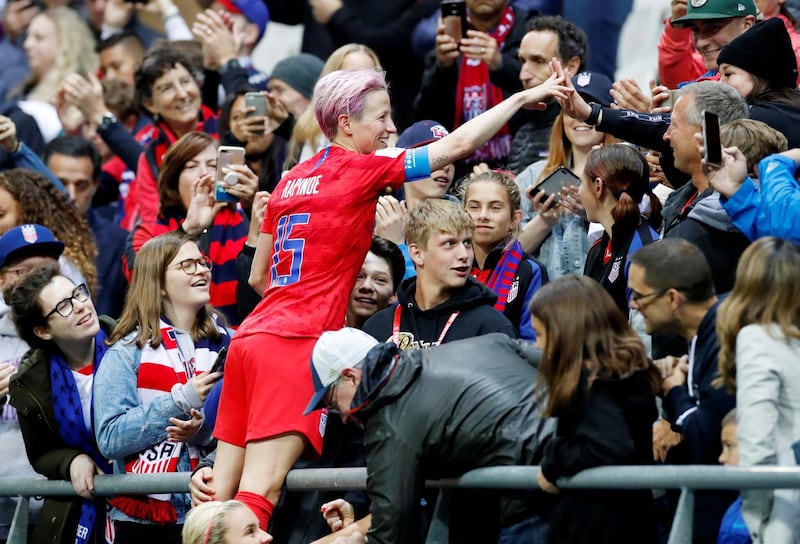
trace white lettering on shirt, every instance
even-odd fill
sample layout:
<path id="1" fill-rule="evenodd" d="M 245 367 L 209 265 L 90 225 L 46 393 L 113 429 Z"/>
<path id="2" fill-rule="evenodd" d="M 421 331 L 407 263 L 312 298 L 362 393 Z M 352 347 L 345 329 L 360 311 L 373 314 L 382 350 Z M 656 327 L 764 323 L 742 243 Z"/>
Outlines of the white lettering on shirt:
<path id="1" fill-rule="evenodd" d="M 321 174 L 312 177 L 291 179 L 287 181 L 280 198 L 287 198 L 297 196 L 303 196 L 307 195 L 318 194 L 318 186 L 322 176 Z"/>

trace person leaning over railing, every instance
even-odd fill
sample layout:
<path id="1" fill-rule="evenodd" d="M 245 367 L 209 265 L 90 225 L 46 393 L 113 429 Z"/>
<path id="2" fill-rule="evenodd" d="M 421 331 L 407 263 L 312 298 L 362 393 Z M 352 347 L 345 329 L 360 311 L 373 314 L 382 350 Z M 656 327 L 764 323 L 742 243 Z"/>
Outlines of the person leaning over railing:
<path id="1" fill-rule="evenodd" d="M 28 457 L 35 470 L 50 479 L 69 480 L 79 497 L 70 498 L 50 497 L 46 499 L 32 536 L 32 542 L 104 543 L 113 541 L 105 532 L 106 499 L 93 497 L 94 475 L 110 472 L 110 464 L 98 450 L 91 423 L 92 388 L 94 375 L 106 350 L 104 341 L 114 325 L 112 319 L 98 318 L 86 284 L 77 285 L 59 273 L 57 264 L 53 264 L 33 271 L 7 289 L 4 295 L 11 308 L 18 333 L 31 347 L 22 360 L 18 371 L 10 383 L 11 403 L 16 409 Z"/>

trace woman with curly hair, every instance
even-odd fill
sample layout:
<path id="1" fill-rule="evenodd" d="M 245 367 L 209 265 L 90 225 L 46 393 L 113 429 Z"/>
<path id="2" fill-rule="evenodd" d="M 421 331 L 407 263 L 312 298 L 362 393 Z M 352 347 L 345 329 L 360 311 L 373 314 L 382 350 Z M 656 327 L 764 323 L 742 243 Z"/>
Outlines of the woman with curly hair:
<path id="1" fill-rule="evenodd" d="M 800 464 L 800 428 L 796 423 L 800 417 L 800 248 L 792 242 L 767 236 L 756 241 L 742 254 L 737 269 L 734 287 L 730 295 L 720 304 L 716 326 L 720 347 L 719 357 L 720 385 L 736 390 L 740 466 L 774 465 L 793 466 Z M 800 491 L 792 489 L 775 490 L 742 490 L 742 513 L 751 533 L 759 536 L 753 542 L 796 543 L 800 533 Z"/>
<path id="2" fill-rule="evenodd" d="M 163 159 L 168 149 L 181 137 L 193 131 L 203 132 L 217 138 L 217 113 L 202 103 L 201 90 L 202 74 L 197 72 L 195 62 L 174 47 L 154 49 L 147 54 L 135 75 L 136 98 L 140 109 L 147 112 L 153 120 L 154 128 L 151 139 L 139 156 L 136 169 L 136 177 L 130 186 L 129 196 L 125 200 L 125 215 L 121 226 L 131 231 L 140 217 L 142 221 L 153 221 L 158 216 L 159 208 L 157 182 Z"/>
<path id="3" fill-rule="evenodd" d="M 541 288 L 533 298 L 530 307 L 537 345 L 544 352 L 539 368 L 542 379 L 536 387 L 542 392 L 547 389 L 545 415 L 559 418 L 556 436 L 546 444 L 538 478 L 540 486 L 545 492 L 558 493 L 557 480 L 593 467 L 608 465 L 652 465 L 652 426 L 658 415 L 654 397 L 661 381 L 658 372 L 647 357 L 642 343 L 607 291 L 591 278 L 569 274 L 559 278 Z M 602 490 L 563 490 L 552 509 L 549 542 L 642 544 L 657 542 L 651 490 L 616 491 Z"/>
<path id="4" fill-rule="evenodd" d="M 49 8 L 35 17 L 30 23 L 23 46 L 31 72 L 28 78 L 17 91 L 15 98 L 22 100 L 20 107 L 35 118 L 46 141 L 56 137 L 61 128 L 54 105 L 60 84 L 68 74 L 76 72 L 85 75 L 96 73 L 100 60 L 95 52 L 93 35 L 88 26 L 77 12 L 67 7 L 61 6 Z"/>
<path id="5" fill-rule="evenodd" d="M 87 221 L 69 201 L 65 193 L 58 190 L 49 179 L 37 172 L 25 169 L 14 169 L 0 173 L 0 234 L 22 224 L 39 224 L 48 228 L 56 238 L 66 244 L 63 254 L 68 262 L 62 264 L 62 271 L 73 280 L 79 283 L 85 282 L 92 292 L 96 293 L 97 283 L 97 274 L 95 264 L 97 253 L 97 246 Z"/>

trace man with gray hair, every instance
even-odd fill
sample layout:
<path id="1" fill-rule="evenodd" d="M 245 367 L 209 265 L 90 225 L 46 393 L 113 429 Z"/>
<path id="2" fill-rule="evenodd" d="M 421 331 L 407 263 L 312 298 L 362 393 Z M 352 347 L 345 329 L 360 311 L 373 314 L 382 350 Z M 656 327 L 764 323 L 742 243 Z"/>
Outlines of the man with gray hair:
<path id="1" fill-rule="evenodd" d="M 368 541 L 375 544 L 413 542 L 417 529 L 417 509 L 426 479 L 454 478 L 481 466 L 536 465 L 541 459 L 544 442 L 555 430 L 555 420 L 542 417 L 543 398 L 536 390 L 541 351 L 533 344 L 497 333 L 448 343 L 426 350 L 401 350 L 393 343 L 382 344 L 361 330 L 346 328 L 323 333 L 314 347 L 311 360 L 311 372 L 315 392 L 306 409 L 306 414 L 327 406 L 330 414 L 339 414 L 343 421 L 356 420 L 365 426 L 364 444 L 367 451 L 367 492 L 372 502 Z M 504 499 L 500 511 L 500 534 L 519 544 L 539 542 L 547 525 L 538 514 L 544 497 L 529 494 L 523 500 Z M 450 530 L 467 528 L 474 542 L 497 541 L 497 506 L 491 495 L 481 494 L 480 515 L 451 508 L 450 516 L 471 515 L 469 524 L 450 523 Z"/>
<path id="2" fill-rule="evenodd" d="M 749 240 L 736 228 L 720 203 L 719 193 L 713 190 L 702 166 L 702 157 L 694 135 L 702 130 L 703 111 L 714 113 L 719 117 L 720 125 L 739 119 L 747 118 L 748 110 L 746 102 L 736 90 L 726 84 L 710 81 L 704 81 L 685 86 L 681 90 L 673 108 L 670 125 L 663 137 L 673 151 L 676 168 L 691 176 L 691 182 L 672 193 L 667 199 L 663 210 L 665 238 L 682 238 L 696 245 L 702 252 L 710 264 L 716 292 L 725 293 L 732 289 L 739 257 L 749 244 Z"/>
<path id="3" fill-rule="evenodd" d="M 720 125 L 748 117 L 748 107 L 744 98 L 731 86 L 715 81 L 703 81 L 687 85 L 681 89 L 671 114 L 649 114 L 626 110 L 616 110 L 593 103 L 589 104 L 576 92 L 570 93 L 568 100 L 558 99 L 566 115 L 595 126 L 598 130 L 661 153 L 661 166 L 675 189 L 667 198 L 662 211 L 664 220 L 662 230 L 663 238 L 682 238 L 698 246 L 710 263 L 716 292 L 721 293 L 730 291 L 733 286 L 738 258 L 750 242 L 732 223 L 719 201 L 719 194 L 712 189 L 702 166 L 702 157 L 694 135 L 702 130 L 702 112 L 707 111 L 718 115 Z M 560 63 L 554 62 L 554 69 L 560 76 L 564 73 Z M 678 177 L 681 173 L 689 177 L 690 183 L 681 183 Z M 652 166 L 654 175 L 658 167 Z"/>

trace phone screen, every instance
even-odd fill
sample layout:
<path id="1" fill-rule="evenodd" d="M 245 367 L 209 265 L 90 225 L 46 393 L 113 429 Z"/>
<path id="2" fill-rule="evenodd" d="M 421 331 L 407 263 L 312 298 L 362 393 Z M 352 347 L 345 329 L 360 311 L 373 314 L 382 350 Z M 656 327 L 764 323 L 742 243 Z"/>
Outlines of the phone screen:
<path id="1" fill-rule="evenodd" d="M 722 148 L 720 136 L 720 130 L 718 116 L 715 114 L 707 111 L 703 111 L 703 117 L 702 124 L 705 154 L 705 162 L 709 164 L 718 166 L 722 164 Z"/>
<path id="2" fill-rule="evenodd" d="M 209 372 L 223 372 L 227 356 L 228 348 L 227 346 L 223 346 L 220 350 L 216 359 Z"/>
<path id="3" fill-rule="evenodd" d="M 548 197 L 553 194 L 557 194 L 566 187 L 580 184 L 580 178 L 568 169 L 562 166 L 558 168 L 542 181 L 529 189 L 529 193 L 532 197 L 536 195 L 540 192 L 544 192 Z M 554 206 L 560 201 L 560 197 L 557 196 L 553 203 Z"/>

